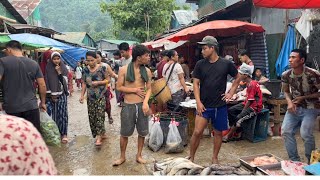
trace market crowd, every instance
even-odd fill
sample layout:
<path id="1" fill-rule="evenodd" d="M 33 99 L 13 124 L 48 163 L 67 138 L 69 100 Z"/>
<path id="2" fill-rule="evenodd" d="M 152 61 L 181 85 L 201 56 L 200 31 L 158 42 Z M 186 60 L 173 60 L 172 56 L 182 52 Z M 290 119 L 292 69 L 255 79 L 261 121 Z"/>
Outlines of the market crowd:
<path id="1" fill-rule="evenodd" d="M 152 73 L 150 69 L 150 52 L 146 46 L 136 44 L 131 51 L 128 43 L 119 44 L 119 51 L 113 53 L 115 59 L 110 61 L 102 52 L 88 51 L 74 69 L 65 64 L 59 52 L 49 51 L 44 53 L 43 58 L 46 63 L 40 67 L 37 62 L 23 56 L 22 45 L 17 41 L 11 41 L 7 43 L 4 51 L 7 56 L 0 59 L 0 74 L 3 96 L 3 103 L 1 108 L 9 115 L 0 115 L 0 145 L 1 149 L 0 158 L 5 160 L 0 165 L 0 174 L 39 174 L 56 175 L 57 171 L 55 167 L 51 156 L 41 136 L 40 119 L 40 113 L 47 112 L 58 126 L 62 143 L 68 143 L 68 111 L 67 104 L 68 98 L 73 92 L 73 77 L 76 81 L 76 86 L 81 92 L 80 103 L 87 103 L 90 128 L 95 142 L 95 146 L 100 147 L 106 137 L 105 121 L 107 112 L 109 124 L 113 123 L 110 100 L 113 96 L 112 92 L 114 88 L 118 106 L 122 107 L 121 113 L 120 146 L 120 157 L 112 164 L 117 167 L 126 161 L 126 150 L 128 139 L 137 128 L 138 136 L 136 160 L 139 163 L 146 163 L 142 156 L 143 144 L 149 132 L 148 123 L 151 112 L 149 105 L 149 100 L 152 95 L 152 81 L 162 78 L 166 81 L 171 94 L 171 100 L 158 106 L 157 111 L 177 111 L 180 103 L 193 93 L 197 106 L 194 132 L 191 138 L 190 153 L 187 158 L 194 162 L 196 152 L 200 143 L 201 136 L 208 123 L 212 124 L 214 132 L 214 143 L 212 159 L 212 163 L 219 163 L 218 155 L 223 142 L 227 143 L 241 134 L 242 123 L 249 120 L 263 109 L 263 96 L 260 86 L 269 81 L 263 74 L 263 70 L 255 67 L 247 50 L 239 51 L 239 56 L 242 66 L 236 67 L 231 56 L 219 57 L 219 44 L 216 38 L 207 35 L 198 43 L 202 50 L 203 59 L 197 62 L 192 73 L 183 56 L 179 55 L 176 50 L 165 50 L 160 53 L 161 60 L 155 64 L 156 73 Z M 313 132 L 315 120 L 320 113 L 320 76 L 319 72 L 304 65 L 307 59 L 306 51 L 299 49 L 293 49 L 290 55 L 289 62 L 291 68 L 282 74 L 282 84 L 288 106 L 282 127 L 282 133 L 289 158 L 294 161 L 300 161 L 295 140 L 295 130 L 300 128 L 300 134 L 304 141 L 306 158 L 310 161 L 311 151 L 315 149 L 315 143 Z M 245 87 L 246 96 L 241 102 L 229 107 L 230 103 L 237 99 L 237 91 L 241 86 Z M 187 83 L 193 83 L 193 92 L 187 87 Z M 232 84 L 227 90 L 227 83 Z M 12 146 L 19 150 L 11 149 Z M 224 130 L 228 132 L 223 135 Z"/>

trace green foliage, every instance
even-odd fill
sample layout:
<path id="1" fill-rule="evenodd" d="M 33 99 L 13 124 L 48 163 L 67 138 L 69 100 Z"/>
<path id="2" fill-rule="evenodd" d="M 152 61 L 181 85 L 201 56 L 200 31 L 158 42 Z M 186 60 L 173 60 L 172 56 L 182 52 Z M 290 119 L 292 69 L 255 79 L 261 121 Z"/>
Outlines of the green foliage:
<path id="1" fill-rule="evenodd" d="M 99 7 L 101 1 L 99 0 L 49 0 L 42 0 L 39 6 L 40 9 L 42 25 L 46 27 L 52 28 L 60 32 L 79 32 L 84 31 L 88 33 L 96 40 L 103 38 L 109 39 L 111 38 L 115 38 L 114 34 L 113 23 L 111 18 L 109 14 L 102 13 Z M 103 2 L 110 2 L 108 0 Z"/>
<path id="2" fill-rule="evenodd" d="M 108 12 L 117 26 L 121 29 L 131 32 L 133 36 L 141 42 L 148 40 L 148 37 L 151 39 L 157 34 L 161 33 L 167 29 L 169 25 L 171 18 L 172 11 L 175 9 L 179 9 L 176 4 L 175 0 L 119 0 L 113 3 L 108 3 L 101 1 L 100 5 L 100 9 L 103 13 Z M 147 21 L 149 24 L 149 36 L 148 35 Z"/>

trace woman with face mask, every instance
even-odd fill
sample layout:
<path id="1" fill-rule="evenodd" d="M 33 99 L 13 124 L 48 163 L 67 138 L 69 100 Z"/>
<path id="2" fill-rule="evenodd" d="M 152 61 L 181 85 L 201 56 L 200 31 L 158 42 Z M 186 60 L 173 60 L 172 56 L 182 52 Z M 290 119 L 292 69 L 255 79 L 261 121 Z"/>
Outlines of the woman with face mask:
<path id="1" fill-rule="evenodd" d="M 60 53 L 56 52 L 52 52 L 51 57 L 46 67 L 46 73 L 45 78 L 47 89 L 47 96 L 46 100 L 47 110 L 48 113 L 53 119 L 56 123 L 59 129 L 62 139 L 62 143 L 67 143 L 68 141 L 67 137 L 68 123 L 67 97 L 69 95 L 68 90 L 67 83 L 67 79 L 68 71 L 66 66 L 62 60 Z"/>

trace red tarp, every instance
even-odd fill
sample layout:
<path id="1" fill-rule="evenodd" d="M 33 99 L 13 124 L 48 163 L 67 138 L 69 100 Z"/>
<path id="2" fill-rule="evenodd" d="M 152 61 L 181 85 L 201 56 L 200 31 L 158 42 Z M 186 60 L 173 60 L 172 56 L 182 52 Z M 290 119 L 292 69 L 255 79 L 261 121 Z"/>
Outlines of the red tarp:
<path id="1" fill-rule="evenodd" d="M 217 21 L 212 21 L 196 25 L 182 30 L 165 38 L 171 41 L 177 42 L 181 40 L 201 40 L 204 36 L 209 35 L 217 37 L 226 37 L 235 36 L 247 33 L 256 33 L 263 32 L 265 31 L 261 25 L 254 24 L 240 21 L 230 20 L 215 20 Z"/>
<path id="2" fill-rule="evenodd" d="M 269 8 L 273 8 L 290 9 L 307 9 L 316 8 L 320 8 L 320 0 L 253 0 L 254 5 L 256 6 Z"/>

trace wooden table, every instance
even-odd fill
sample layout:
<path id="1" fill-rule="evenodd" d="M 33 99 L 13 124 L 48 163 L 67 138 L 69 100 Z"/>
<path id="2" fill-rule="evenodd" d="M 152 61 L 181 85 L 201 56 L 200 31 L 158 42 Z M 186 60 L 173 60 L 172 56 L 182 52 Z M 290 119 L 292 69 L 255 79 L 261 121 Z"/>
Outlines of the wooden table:
<path id="1" fill-rule="evenodd" d="M 274 127 L 273 132 L 275 136 L 279 136 L 279 131 L 281 127 L 281 125 L 283 121 L 283 119 L 281 119 L 280 114 L 281 105 L 287 105 L 287 103 L 286 99 L 268 99 L 267 102 L 268 104 L 273 105 L 274 121 Z"/>
<path id="2" fill-rule="evenodd" d="M 184 108 L 187 112 L 186 115 L 187 113 L 188 123 L 188 135 L 191 136 L 192 136 L 195 126 L 196 109 L 197 108 L 188 108 L 184 107 Z"/>

